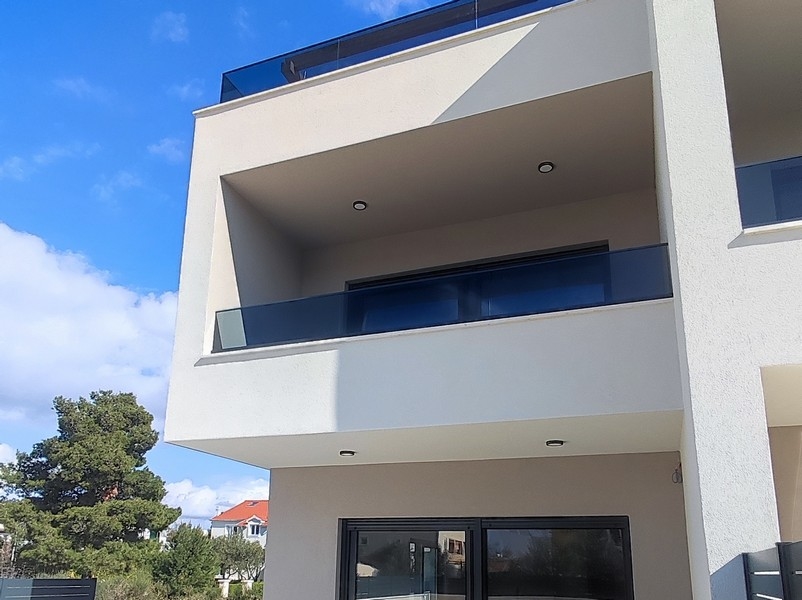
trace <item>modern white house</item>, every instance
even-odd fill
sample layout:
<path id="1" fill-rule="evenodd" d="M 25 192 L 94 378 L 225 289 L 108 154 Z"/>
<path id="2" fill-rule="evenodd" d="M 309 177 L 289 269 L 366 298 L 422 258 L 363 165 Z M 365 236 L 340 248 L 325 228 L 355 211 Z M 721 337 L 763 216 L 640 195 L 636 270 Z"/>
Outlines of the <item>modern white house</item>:
<path id="1" fill-rule="evenodd" d="M 258 542 L 264 548 L 266 544 L 268 532 L 269 510 L 269 500 L 246 500 L 234 506 L 220 512 L 210 520 L 210 538 L 227 537 L 238 534 L 248 541 Z"/>
<path id="2" fill-rule="evenodd" d="M 607 600 L 741 600 L 747 597 L 741 555 L 802 537 L 802 2 L 795 0 L 455 0 L 410 16 L 224 74 L 220 104 L 197 111 L 165 438 L 171 443 L 271 469 L 270 540 L 265 579 L 267 599 L 344 600 L 393 597 L 446 600 L 561 598 Z M 220 408 L 248 419 L 219 419 Z"/>

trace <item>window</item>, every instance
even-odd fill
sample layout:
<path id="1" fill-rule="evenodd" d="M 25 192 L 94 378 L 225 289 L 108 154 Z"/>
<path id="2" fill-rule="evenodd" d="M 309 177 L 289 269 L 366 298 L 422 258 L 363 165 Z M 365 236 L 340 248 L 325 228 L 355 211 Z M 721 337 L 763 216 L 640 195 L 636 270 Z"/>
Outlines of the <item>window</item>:
<path id="1" fill-rule="evenodd" d="M 477 263 L 448 266 L 426 271 L 348 283 L 347 329 L 351 333 L 374 333 L 474 321 L 572 309 L 603 304 L 610 295 L 610 271 L 607 243 L 588 247 L 511 257 L 504 257 Z"/>
<path id="2" fill-rule="evenodd" d="M 256 536 L 260 535 L 260 525 L 256 524 L 251 524 L 249 525 L 250 529 L 249 532 L 251 536 Z"/>
<path id="3" fill-rule="evenodd" d="M 628 517 L 571 518 L 388 519 L 354 519 L 341 521 L 340 600 L 367 600 L 400 596 L 408 600 L 425 600 L 444 596 L 450 600 L 530 600 L 537 598 L 582 600 L 634 600 L 633 591 Z"/>

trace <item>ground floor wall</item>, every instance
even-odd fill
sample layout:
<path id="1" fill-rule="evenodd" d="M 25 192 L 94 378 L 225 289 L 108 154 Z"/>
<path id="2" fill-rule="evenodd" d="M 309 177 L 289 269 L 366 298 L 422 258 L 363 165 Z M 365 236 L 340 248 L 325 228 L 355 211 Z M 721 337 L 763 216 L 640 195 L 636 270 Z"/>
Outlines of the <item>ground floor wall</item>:
<path id="1" fill-rule="evenodd" d="M 312 600 L 336 600 L 339 550 L 338 523 L 340 518 L 399 517 L 507 517 L 627 515 L 630 519 L 635 595 L 638 600 L 682 600 L 691 598 L 682 486 L 671 480 L 680 458 L 676 453 L 649 454 L 355 466 L 276 469 L 271 472 L 271 506 L 270 541 L 266 567 L 266 600 L 301 598 Z"/>

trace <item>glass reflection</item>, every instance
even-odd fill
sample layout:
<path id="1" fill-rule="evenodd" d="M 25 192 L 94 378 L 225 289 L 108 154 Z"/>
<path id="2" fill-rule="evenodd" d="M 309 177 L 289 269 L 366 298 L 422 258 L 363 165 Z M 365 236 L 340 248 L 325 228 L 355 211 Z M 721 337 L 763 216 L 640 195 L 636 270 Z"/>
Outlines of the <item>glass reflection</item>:
<path id="1" fill-rule="evenodd" d="M 487 598 L 502 600 L 552 600 L 557 599 L 626 600 L 625 566 L 622 531 L 618 529 L 500 529 L 486 531 L 487 555 L 486 563 L 487 581 Z"/>
<path id="2" fill-rule="evenodd" d="M 402 598 L 410 600 L 466 600 L 466 560 L 467 552 L 465 531 L 371 531 L 359 532 L 357 542 L 356 599 L 383 600 L 389 598 Z"/>

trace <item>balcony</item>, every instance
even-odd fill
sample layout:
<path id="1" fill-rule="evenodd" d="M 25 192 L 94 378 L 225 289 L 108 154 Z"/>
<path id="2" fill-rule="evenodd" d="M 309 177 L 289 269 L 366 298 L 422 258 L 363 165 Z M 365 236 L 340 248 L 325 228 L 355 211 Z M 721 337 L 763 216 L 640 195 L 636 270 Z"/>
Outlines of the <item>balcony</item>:
<path id="1" fill-rule="evenodd" d="M 301 80 L 365 62 L 510 19 L 567 3 L 572 0 L 453 0 L 444 4 L 324 42 L 227 72 L 223 75 L 220 99 L 221 103 L 283 86 Z"/>
<path id="2" fill-rule="evenodd" d="M 579 250 L 557 256 L 518 258 L 491 266 L 465 265 L 423 273 L 406 274 L 387 280 L 350 283 L 348 291 L 268 304 L 221 311 L 217 313 L 218 351 L 222 351 L 342 338 L 532 315 L 666 298 L 672 294 L 666 245 L 652 246 L 609 252 L 599 249 Z"/>
<path id="3" fill-rule="evenodd" d="M 802 156 L 775 161 L 766 162 L 738 168 L 736 173 L 742 222 L 746 228 L 802 219 Z"/>

